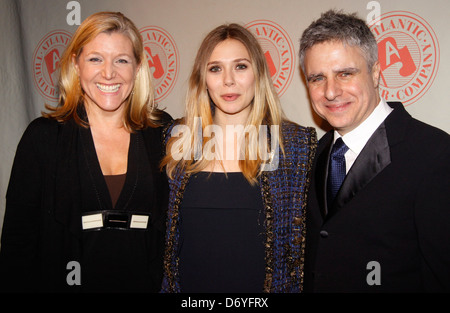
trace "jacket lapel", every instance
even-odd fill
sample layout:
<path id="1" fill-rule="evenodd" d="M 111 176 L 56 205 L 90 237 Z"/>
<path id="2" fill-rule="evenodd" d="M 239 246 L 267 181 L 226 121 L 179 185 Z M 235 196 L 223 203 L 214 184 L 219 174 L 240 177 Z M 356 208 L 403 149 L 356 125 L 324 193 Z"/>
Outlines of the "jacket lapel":
<path id="1" fill-rule="evenodd" d="M 71 120 L 63 124 L 59 124 L 58 135 L 55 157 L 56 161 L 55 186 L 55 192 L 54 209 L 55 219 L 64 225 L 73 234 L 79 238 L 81 235 L 81 210 L 79 181 L 78 178 L 79 173 L 77 156 L 78 142 L 78 128 L 74 121 Z"/>
<path id="2" fill-rule="evenodd" d="M 335 214 L 388 165 L 391 163 L 390 150 L 386 130 L 385 123 L 382 123 L 374 133 L 369 140 L 357 158 L 355 162 L 349 171 L 335 200 L 327 216 L 327 218 Z"/>
<path id="3" fill-rule="evenodd" d="M 317 198 L 317 199 L 323 219 L 326 216 L 328 211 L 327 206 L 327 188 L 326 190 L 327 183 L 328 171 L 329 157 L 332 145 L 333 139 L 333 131 L 327 133 L 321 138 L 317 153 L 316 163 L 314 167 L 315 168 L 314 181 Z"/>

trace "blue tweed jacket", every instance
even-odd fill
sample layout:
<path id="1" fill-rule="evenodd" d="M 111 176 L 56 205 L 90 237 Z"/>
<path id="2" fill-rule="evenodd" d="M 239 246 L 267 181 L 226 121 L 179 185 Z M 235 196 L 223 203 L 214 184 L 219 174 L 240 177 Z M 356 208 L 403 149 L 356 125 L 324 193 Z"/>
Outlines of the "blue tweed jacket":
<path id="1" fill-rule="evenodd" d="M 301 292 L 303 285 L 304 254 L 305 248 L 305 214 L 307 191 L 309 186 L 311 167 L 317 144 L 315 128 L 303 127 L 291 122 L 283 122 L 282 127 L 284 151 L 284 156 L 280 150 L 278 166 L 274 171 L 263 171 L 259 178 L 263 202 L 265 207 L 266 251 L 265 282 L 260 291 L 280 293 Z M 189 174 L 180 171 L 174 179 L 169 180 L 170 189 L 166 239 L 166 247 L 164 263 L 164 276 L 162 286 L 162 292 L 182 292 L 182 287 L 179 282 L 178 271 L 179 217 L 179 208 L 182 201 L 185 188 L 189 180 Z"/>

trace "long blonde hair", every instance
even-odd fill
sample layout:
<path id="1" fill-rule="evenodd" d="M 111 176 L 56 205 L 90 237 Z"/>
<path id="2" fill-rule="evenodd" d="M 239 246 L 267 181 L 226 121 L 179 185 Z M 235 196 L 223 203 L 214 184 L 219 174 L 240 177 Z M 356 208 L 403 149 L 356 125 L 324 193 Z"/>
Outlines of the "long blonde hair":
<path id="1" fill-rule="evenodd" d="M 186 98 L 185 111 L 185 117 L 180 121 L 180 125 L 185 125 L 187 129 L 191 130 L 190 136 L 172 137 L 168 140 L 165 157 L 162 162 L 162 166 L 166 166 L 168 177 L 173 178 L 175 173 L 179 170 L 184 170 L 188 173 L 196 173 L 206 168 L 212 161 L 205 158 L 195 158 L 193 148 L 196 143 L 196 131 L 200 126 L 198 122 L 201 121 L 201 134 L 205 133 L 205 128 L 213 124 L 214 109 L 206 85 L 207 64 L 214 48 L 220 43 L 228 39 L 235 39 L 242 43 L 249 53 L 255 77 L 255 95 L 246 126 L 255 126 L 256 130 L 261 126 L 280 125 L 284 118 L 280 103 L 271 78 L 262 49 L 253 34 L 242 26 L 233 23 L 219 26 L 210 32 L 204 39 L 198 51 L 189 80 L 189 86 Z M 240 168 L 247 180 L 251 183 L 255 183 L 260 172 L 263 160 L 259 156 L 255 159 L 248 156 L 258 149 L 256 140 L 246 140 L 249 144 L 244 147 L 245 157 L 239 161 Z M 172 151 L 175 145 L 179 147 L 190 147 L 189 157 L 175 158 Z M 202 150 L 211 138 L 202 135 L 201 142 Z M 276 135 L 281 138 L 281 127 L 278 127 Z M 282 146 L 281 139 L 278 143 Z"/>
<path id="2" fill-rule="evenodd" d="M 154 91 L 152 83 L 152 76 L 144 50 L 142 38 L 138 30 L 132 21 L 119 12 L 99 12 L 87 17 L 78 28 L 61 57 L 59 65 L 60 75 L 58 83 L 59 93 L 59 101 L 56 107 L 45 105 L 50 113 L 43 113 L 44 116 L 50 118 L 63 122 L 74 119 L 77 124 L 88 127 L 88 123 L 79 116 L 78 109 L 84 104 L 84 92 L 81 87 L 79 80 L 73 61 L 73 56 L 78 59 L 82 51 L 83 47 L 101 33 L 108 33 L 117 32 L 126 36 L 131 40 L 134 54 L 139 67 L 133 88 L 125 104 L 123 120 L 124 125 L 127 130 L 131 131 L 145 128 L 149 126 L 153 127 L 157 126 L 161 113 L 156 107 L 154 99 Z"/>

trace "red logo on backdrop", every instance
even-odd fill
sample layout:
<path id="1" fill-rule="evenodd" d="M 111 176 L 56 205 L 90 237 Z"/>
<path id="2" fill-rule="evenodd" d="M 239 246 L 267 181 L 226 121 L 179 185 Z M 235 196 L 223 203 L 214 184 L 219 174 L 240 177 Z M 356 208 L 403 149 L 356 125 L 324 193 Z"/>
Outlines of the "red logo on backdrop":
<path id="1" fill-rule="evenodd" d="M 35 85 L 42 96 L 46 99 L 52 102 L 58 101 L 59 96 L 57 88 L 59 60 L 69 41 L 72 35 L 65 31 L 57 30 L 49 33 L 38 43 L 33 55 L 33 73 Z"/>
<path id="2" fill-rule="evenodd" d="M 432 84 L 437 73 L 439 65 L 439 44 L 436 36 L 430 25 L 418 15 L 409 12 L 399 11 L 382 14 L 379 19 L 373 21 L 369 26 L 377 39 L 379 52 L 379 58 L 381 70 L 381 77 L 380 84 L 381 96 L 387 100 L 399 100 L 405 105 L 409 105 L 415 102 L 423 96 L 428 90 Z"/>
<path id="3" fill-rule="evenodd" d="M 175 42 L 169 34 L 162 28 L 154 26 L 149 26 L 141 29 L 140 32 L 143 39 L 145 52 L 147 57 L 150 69 L 153 75 L 153 81 L 155 89 L 155 100 L 160 101 L 166 97 L 170 93 L 174 86 L 178 75 L 179 65 L 179 54 Z"/>
<path id="4" fill-rule="evenodd" d="M 247 24 L 245 27 L 250 30 L 254 34 L 261 46 L 265 55 L 268 67 L 275 87 L 279 96 L 284 94 L 291 82 L 294 73 L 295 57 L 294 47 L 290 38 L 285 30 L 279 25 L 271 21 L 265 20 L 257 20 Z"/>

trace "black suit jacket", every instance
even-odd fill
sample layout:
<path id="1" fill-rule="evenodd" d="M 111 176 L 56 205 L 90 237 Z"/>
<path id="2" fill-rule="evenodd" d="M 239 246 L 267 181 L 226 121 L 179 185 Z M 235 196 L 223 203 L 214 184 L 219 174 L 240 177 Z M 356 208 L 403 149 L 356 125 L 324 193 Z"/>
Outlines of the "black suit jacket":
<path id="1" fill-rule="evenodd" d="M 307 209 L 307 232 L 305 274 L 305 292 L 401 292 L 450 291 L 450 236 L 448 232 L 450 225 L 450 137 L 447 133 L 414 119 L 407 113 L 402 103 L 388 103 L 394 110 L 373 134 L 349 171 L 333 204 L 326 204 L 326 185 L 329 155 L 333 139 L 333 131 L 327 133 L 320 139 L 313 170 Z"/>

